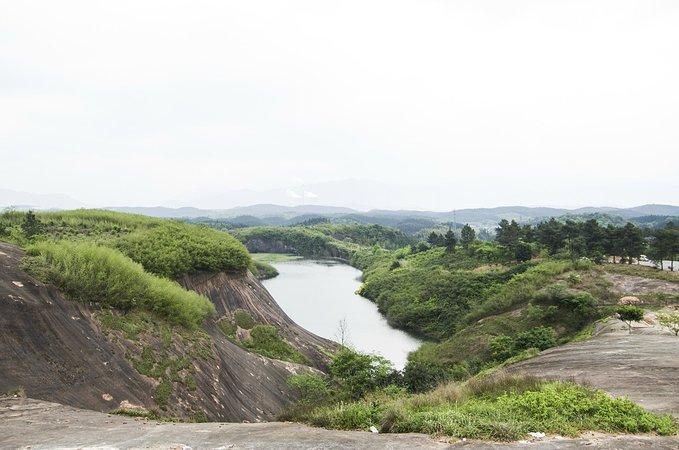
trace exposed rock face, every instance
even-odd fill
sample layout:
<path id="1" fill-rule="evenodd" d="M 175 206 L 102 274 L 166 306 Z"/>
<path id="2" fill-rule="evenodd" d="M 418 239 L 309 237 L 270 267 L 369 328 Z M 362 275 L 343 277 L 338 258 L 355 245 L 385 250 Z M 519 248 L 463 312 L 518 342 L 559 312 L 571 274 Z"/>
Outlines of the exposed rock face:
<path id="1" fill-rule="evenodd" d="M 140 374 L 130 362 L 129 353 L 139 350 L 133 341 L 115 338 L 103 332 L 97 319 L 98 307 L 67 300 L 55 287 L 43 284 L 20 269 L 19 264 L 24 252 L 15 246 L 0 242 L 0 376 L 0 393 L 22 388 L 31 397 L 99 411 L 110 411 L 125 404 L 142 406 L 148 409 L 159 409 L 153 394 L 158 381 Z M 196 386 L 193 390 L 175 386 L 165 414 L 188 418 L 193 412 L 201 412 L 209 420 L 232 421 L 248 421 L 271 420 L 292 398 L 285 381 L 291 374 L 309 369 L 296 364 L 273 360 L 251 353 L 230 342 L 219 329 L 214 320 L 208 320 L 203 328 L 210 338 L 212 358 L 191 361 Z M 182 283 L 212 297 L 220 315 L 237 308 L 247 309 L 258 321 L 277 325 L 284 336 L 320 368 L 325 360 L 321 349 L 331 349 L 335 344 L 307 332 L 290 320 L 256 279 L 249 273 L 245 275 L 201 275 L 184 279 Z"/>
<path id="2" fill-rule="evenodd" d="M 314 334 L 301 327 L 290 319 L 275 301 L 270 294 L 250 272 L 244 275 L 223 273 L 213 274 L 197 274 L 183 277 L 179 281 L 186 289 L 190 289 L 205 295 L 212 300 L 216 308 L 218 317 L 226 315 L 231 316 L 238 309 L 242 309 L 250 313 L 256 322 L 276 326 L 281 336 L 311 361 L 315 367 L 324 368 L 328 361 L 328 353 L 339 348 L 337 344 Z"/>

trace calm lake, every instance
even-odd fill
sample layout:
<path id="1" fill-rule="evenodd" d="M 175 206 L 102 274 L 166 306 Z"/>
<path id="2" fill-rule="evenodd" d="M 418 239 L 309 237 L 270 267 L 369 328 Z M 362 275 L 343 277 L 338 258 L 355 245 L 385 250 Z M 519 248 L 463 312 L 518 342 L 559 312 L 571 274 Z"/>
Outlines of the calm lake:
<path id="1" fill-rule="evenodd" d="M 375 304 L 355 293 L 361 284 L 359 280 L 361 272 L 353 267 L 332 261 L 302 260 L 271 263 L 279 272 L 278 277 L 262 282 L 284 311 L 298 324 L 319 336 L 338 341 L 340 321 L 344 319 L 346 324 L 345 341 L 354 348 L 365 353 L 376 353 L 392 361 L 395 368 L 402 369 L 406 361 L 407 354 L 419 346 L 421 341 L 400 330 L 390 327 L 384 317 L 379 313 Z"/>

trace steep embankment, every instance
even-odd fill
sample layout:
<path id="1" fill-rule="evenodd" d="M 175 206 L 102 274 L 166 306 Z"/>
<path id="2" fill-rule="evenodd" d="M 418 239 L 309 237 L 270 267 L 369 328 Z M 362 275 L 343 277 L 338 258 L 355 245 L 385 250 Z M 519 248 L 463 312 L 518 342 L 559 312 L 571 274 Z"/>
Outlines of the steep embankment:
<path id="1" fill-rule="evenodd" d="M 275 326 L 280 336 L 297 349 L 315 368 L 325 368 L 329 351 L 340 349 L 337 344 L 314 334 L 301 327 L 291 320 L 275 301 L 271 295 L 251 273 L 241 274 L 230 274 L 222 272 L 217 274 L 210 274 L 206 273 L 187 275 L 179 279 L 180 284 L 184 287 L 204 295 L 211 299 L 216 309 L 217 317 L 233 316 L 236 310 L 243 310 L 248 312 L 256 323 Z"/>
<path id="2" fill-rule="evenodd" d="M 262 357 L 234 344 L 224 335 L 217 322 L 236 307 L 249 311 L 263 323 L 275 323 L 284 335 L 314 364 L 323 365 L 323 353 L 333 348 L 332 343 L 312 335 L 290 321 L 251 274 L 184 277 L 183 283 L 213 298 L 218 314 L 206 321 L 202 329 L 192 331 L 158 322 L 146 313 L 123 314 L 91 304 L 69 301 L 55 287 L 42 283 L 22 270 L 19 264 L 24 252 L 14 245 L 0 243 L 0 355 L 0 392 L 22 389 L 31 397 L 99 411 L 108 411 L 133 404 L 167 415 L 199 420 L 252 421 L 272 419 L 292 398 L 285 381 L 290 374 L 306 370 L 304 366 Z"/>

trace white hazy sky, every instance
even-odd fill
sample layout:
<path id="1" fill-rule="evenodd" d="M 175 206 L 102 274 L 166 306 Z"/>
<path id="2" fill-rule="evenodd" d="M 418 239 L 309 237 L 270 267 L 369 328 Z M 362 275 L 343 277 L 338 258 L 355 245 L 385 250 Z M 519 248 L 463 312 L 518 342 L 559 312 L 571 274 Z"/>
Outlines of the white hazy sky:
<path id="1" fill-rule="evenodd" d="M 216 207 L 235 206 L 202 201 L 234 189 L 264 190 L 350 178 L 381 182 L 412 194 L 402 207 L 443 209 L 510 204 L 565 206 L 601 205 L 628 206 L 644 203 L 679 203 L 679 4 L 678 0 L 491 1 L 476 0 L 144 1 L 58 1 L 0 0 L 0 188 L 43 193 L 64 193 L 90 205 L 198 204 Z M 377 196 L 367 206 L 386 206 Z"/>

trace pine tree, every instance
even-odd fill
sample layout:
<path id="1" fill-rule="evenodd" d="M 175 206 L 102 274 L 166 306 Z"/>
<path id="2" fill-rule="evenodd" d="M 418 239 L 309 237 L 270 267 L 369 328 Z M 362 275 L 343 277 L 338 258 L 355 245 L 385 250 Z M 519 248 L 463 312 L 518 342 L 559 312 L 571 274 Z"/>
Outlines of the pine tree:
<path id="1" fill-rule="evenodd" d="M 563 225 L 553 218 L 552 217 L 549 221 L 540 223 L 537 228 L 538 241 L 547 248 L 551 255 L 555 254 L 564 244 L 564 238 Z"/>
<path id="2" fill-rule="evenodd" d="M 430 245 L 433 246 L 438 246 L 442 245 L 443 237 L 439 234 L 438 234 L 434 231 L 432 231 L 429 235 L 427 240 Z"/>
<path id="3" fill-rule="evenodd" d="M 21 227 L 26 237 L 30 238 L 40 233 L 42 229 L 42 225 L 35 215 L 32 210 L 29 210 L 23 220 Z"/>
<path id="4" fill-rule="evenodd" d="M 627 258 L 628 264 L 631 264 L 633 258 L 639 258 L 643 251 L 645 246 L 641 230 L 629 221 L 621 230 L 621 244 L 622 256 Z"/>
<path id="5" fill-rule="evenodd" d="M 473 243 L 476 237 L 476 234 L 473 228 L 468 225 L 470 224 L 465 224 L 461 230 L 461 243 L 464 248 L 468 249 L 470 244 Z"/>
<path id="6" fill-rule="evenodd" d="M 454 232 L 449 228 L 444 237 L 445 239 L 445 243 L 446 251 L 452 253 L 455 249 L 455 248 L 457 241 Z"/>

